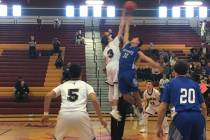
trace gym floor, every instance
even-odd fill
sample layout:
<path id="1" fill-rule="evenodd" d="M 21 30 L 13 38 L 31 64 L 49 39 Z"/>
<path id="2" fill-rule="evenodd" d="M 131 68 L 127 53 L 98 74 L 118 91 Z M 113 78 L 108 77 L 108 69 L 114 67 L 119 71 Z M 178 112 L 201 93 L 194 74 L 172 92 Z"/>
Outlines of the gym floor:
<path id="1" fill-rule="evenodd" d="M 0 122 L 0 140 L 52 140 L 53 133 L 53 129 L 55 124 L 55 120 L 48 126 L 43 126 L 37 121 L 32 120 L 30 123 L 30 121 L 26 122 L 25 121 L 13 122 Z M 167 134 L 165 137 L 161 138 L 157 138 L 155 134 L 155 127 L 156 121 L 149 121 L 149 129 L 148 133 L 139 133 L 140 126 L 138 126 L 138 122 L 134 120 L 130 119 L 129 118 L 126 122 L 124 137 L 124 140 L 166 140 L 167 136 Z M 102 127 L 99 122 L 94 119 L 92 121 L 97 140 L 110 140 L 110 132 Z M 208 140 L 210 140 L 210 122 L 207 122 L 207 136 Z M 74 136 L 75 137 L 68 137 L 64 140 L 76 140 L 78 139 Z M 70 135 L 74 135 L 73 133 Z M 110 127 L 110 123 L 109 126 L 107 127 Z"/>

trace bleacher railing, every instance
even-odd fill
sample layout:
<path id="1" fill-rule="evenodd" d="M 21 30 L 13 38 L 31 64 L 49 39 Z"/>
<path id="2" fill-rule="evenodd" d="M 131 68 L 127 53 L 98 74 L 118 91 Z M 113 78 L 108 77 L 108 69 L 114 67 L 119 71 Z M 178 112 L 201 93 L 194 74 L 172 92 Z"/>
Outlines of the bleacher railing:
<path id="1" fill-rule="evenodd" d="M 94 30 L 94 27 L 93 18 L 91 24 L 92 35 L 93 47 L 93 51 L 94 57 L 93 55 L 95 65 L 95 69 L 96 83 L 96 91 L 99 98 L 100 106 L 102 101 L 101 98 L 101 93 L 100 82 L 100 78 L 99 80 L 100 76 L 100 68 L 98 62 L 98 57 L 96 47 L 96 38 Z"/>

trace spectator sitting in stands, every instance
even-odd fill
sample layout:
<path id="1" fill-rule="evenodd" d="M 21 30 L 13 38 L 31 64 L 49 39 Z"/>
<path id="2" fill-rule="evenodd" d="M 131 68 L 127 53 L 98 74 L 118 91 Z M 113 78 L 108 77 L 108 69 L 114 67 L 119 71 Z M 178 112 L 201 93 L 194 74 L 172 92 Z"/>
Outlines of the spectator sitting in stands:
<path id="1" fill-rule="evenodd" d="M 159 81 L 160 93 L 162 93 L 165 86 L 169 81 L 169 78 L 168 80 L 165 74 L 164 74 L 162 79 Z"/>
<path id="2" fill-rule="evenodd" d="M 149 45 L 149 46 L 145 53 L 149 56 L 151 57 L 152 55 L 152 53 L 154 45 L 151 41 Z"/>
<path id="3" fill-rule="evenodd" d="M 202 54 L 200 57 L 200 63 L 202 68 L 206 67 L 207 63 L 207 61 L 206 57 Z"/>
<path id="4" fill-rule="evenodd" d="M 155 85 L 157 81 L 159 83 L 160 80 L 162 76 L 162 75 L 159 69 L 155 68 L 152 68 L 152 81 L 154 81 Z"/>
<path id="5" fill-rule="evenodd" d="M 210 75 L 210 63 L 207 63 L 207 64 L 204 69 L 206 70 L 207 75 Z"/>
<path id="6" fill-rule="evenodd" d="M 161 50 L 159 56 L 160 54 L 160 60 L 162 60 L 164 64 L 168 64 L 169 62 L 170 57 L 168 52 L 163 49 L 162 52 Z"/>
<path id="7" fill-rule="evenodd" d="M 200 64 L 196 64 L 195 67 L 194 73 L 193 71 L 191 75 L 192 80 L 193 80 L 199 83 L 200 81 L 200 77 L 202 70 Z"/>
<path id="8" fill-rule="evenodd" d="M 169 79 L 171 79 L 175 78 L 176 75 L 174 71 L 173 70 L 169 77 Z"/>
<path id="9" fill-rule="evenodd" d="M 20 78 L 16 81 L 15 85 L 14 90 L 15 101 L 19 102 L 23 101 L 27 101 L 29 93 L 29 89 L 27 85 L 26 83 L 25 85 L 25 81 L 21 78 Z"/>
<path id="10" fill-rule="evenodd" d="M 170 56 L 169 63 L 170 61 L 170 65 L 172 68 L 175 64 L 177 60 L 177 59 L 174 53 L 171 53 Z"/>
<path id="11" fill-rule="evenodd" d="M 19 86 L 21 82 L 22 80 L 23 82 L 23 78 L 20 76 L 18 77 L 17 78 L 17 79 L 15 83 L 15 87 Z"/>
<path id="12" fill-rule="evenodd" d="M 82 31 L 80 30 L 76 32 L 75 35 L 76 44 L 79 45 L 84 45 L 85 44 L 84 37 L 82 34 Z"/>
<path id="13" fill-rule="evenodd" d="M 199 52 L 194 48 L 193 48 L 189 51 L 191 52 L 190 55 L 190 60 L 193 61 L 197 61 L 195 62 L 199 61 Z"/>
<path id="14" fill-rule="evenodd" d="M 59 40 L 57 40 L 59 39 L 55 37 L 52 42 L 53 46 L 53 53 L 59 53 L 60 51 L 60 49 L 61 45 Z"/>
<path id="15" fill-rule="evenodd" d="M 155 59 L 159 59 L 160 57 L 160 53 L 158 49 L 155 49 L 155 45 L 151 42 L 148 50 L 147 51 L 148 56 L 149 56 Z"/>
<path id="16" fill-rule="evenodd" d="M 148 67 L 147 67 L 144 69 L 145 73 L 145 77 L 144 75 L 145 80 L 152 80 L 152 69 Z"/>
<path id="17" fill-rule="evenodd" d="M 136 72 L 137 74 L 137 79 L 140 80 L 141 78 L 142 73 L 140 68 L 137 68 Z"/>
<path id="18" fill-rule="evenodd" d="M 36 58 L 37 56 L 36 43 L 35 39 L 33 35 L 31 35 L 29 45 L 29 57 L 32 58 Z"/>
<path id="19" fill-rule="evenodd" d="M 55 65 L 57 69 L 61 69 L 63 65 L 64 62 L 63 61 L 61 53 L 60 52 L 55 62 Z"/>
<path id="20" fill-rule="evenodd" d="M 173 70 L 173 69 L 168 62 L 167 64 L 166 62 L 164 69 L 163 74 L 166 75 L 167 78 L 169 78 Z"/>
<path id="21" fill-rule="evenodd" d="M 192 74 L 195 70 L 195 66 L 194 63 L 190 63 L 189 68 L 189 74 L 192 75 Z"/>
<path id="22" fill-rule="evenodd" d="M 137 79 L 140 80 L 144 80 L 142 81 L 147 80 L 152 80 L 151 75 L 151 68 L 146 67 L 144 68 L 138 68 L 137 71 Z"/>
<path id="23" fill-rule="evenodd" d="M 68 81 L 71 77 L 69 74 L 69 70 L 71 69 L 69 69 L 71 65 L 71 62 L 68 62 L 63 68 L 62 82 Z"/>

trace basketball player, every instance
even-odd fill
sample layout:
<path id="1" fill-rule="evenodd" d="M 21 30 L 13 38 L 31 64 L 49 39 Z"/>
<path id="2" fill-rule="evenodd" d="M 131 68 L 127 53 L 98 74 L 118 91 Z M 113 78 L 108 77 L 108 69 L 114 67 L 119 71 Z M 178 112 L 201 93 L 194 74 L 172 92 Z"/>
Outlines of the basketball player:
<path id="1" fill-rule="evenodd" d="M 124 26 L 124 22 L 125 10 L 122 15 L 120 24 L 119 29 L 119 31 L 117 35 L 114 39 L 112 39 L 112 35 L 111 33 L 108 37 L 107 35 L 108 44 L 104 50 L 103 54 L 105 59 L 106 67 L 106 71 L 107 79 L 106 83 L 108 84 L 109 90 L 108 95 L 108 99 L 112 107 L 112 111 L 110 113 L 112 117 L 119 121 L 121 120 L 121 116 L 119 114 L 119 110 L 118 112 L 117 105 L 119 96 L 118 85 L 118 76 L 119 66 L 120 50 L 119 48 L 122 37 Z"/>
<path id="2" fill-rule="evenodd" d="M 182 61 L 177 61 L 174 67 L 175 74 L 176 72 L 176 77 L 167 84 L 165 88 L 161 97 L 161 102 L 158 119 L 157 126 L 157 136 L 159 137 L 163 135 L 163 131 L 161 127 L 163 120 L 167 110 L 167 107 L 170 105 L 174 107 L 175 114 L 174 115 L 173 120 L 170 127 L 168 139 L 171 140 L 204 140 L 206 139 L 205 134 L 205 119 L 207 115 L 207 110 L 198 84 L 190 79 L 186 76 L 188 69 L 188 65 L 187 63 Z"/>
<path id="3" fill-rule="evenodd" d="M 57 98 L 55 97 L 61 96 L 61 100 L 62 100 L 57 122 L 55 129 L 54 136 L 54 140 L 63 140 L 66 135 L 73 130 L 75 132 L 77 132 L 77 136 L 79 136 L 79 140 L 94 140 L 95 138 L 94 134 L 88 113 L 87 112 L 87 108 L 86 108 L 88 100 L 88 96 L 92 101 L 94 107 L 101 123 L 104 127 L 106 127 L 106 123 L 103 119 L 100 109 L 99 103 L 97 102 L 97 98 L 92 86 L 80 80 L 81 76 L 81 69 L 79 65 L 73 64 L 72 64 L 69 69 L 70 75 L 71 75 L 71 79 L 62 84 L 55 88 L 45 96 L 44 107 L 44 114 L 41 120 L 43 124 L 47 123 L 49 118 L 48 114 L 51 101 L 52 98 Z"/>
<path id="4" fill-rule="evenodd" d="M 144 112 L 143 119 L 140 124 L 142 125 L 142 127 L 139 132 L 142 133 L 144 133 L 148 131 L 148 119 L 149 115 L 154 115 L 159 112 L 160 102 L 160 92 L 156 89 L 153 87 L 153 85 L 152 81 L 147 81 L 146 85 L 146 89 L 143 94 L 143 98 L 144 100 L 143 104 L 143 108 L 147 107 L 146 108 Z M 166 116 L 163 123 L 163 127 L 164 133 L 168 133 L 168 126 L 167 119 Z"/>
<path id="5" fill-rule="evenodd" d="M 131 41 L 129 41 L 129 30 L 131 19 L 130 15 L 127 19 L 125 27 L 124 38 L 124 46 L 121 50 L 121 54 L 119 64 L 119 73 L 118 77 L 119 83 L 119 89 L 125 101 L 126 101 L 131 104 L 136 105 L 141 112 L 142 106 L 139 93 L 138 92 L 138 83 L 136 79 L 136 73 L 135 64 L 134 64 L 138 56 L 141 60 L 143 60 L 155 67 L 160 68 L 160 65 L 154 61 L 150 58 L 145 55 L 140 49 L 141 45 L 142 47 L 143 42 L 140 37 L 133 37 Z"/>
<path id="6" fill-rule="evenodd" d="M 127 17 L 129 18 L 125 20 L 124 43 L 125 43 L 123 48 L 121 49 L 121 53 L 119 65 L 119 73 L 118 75 L 119 89 L 122 95 L 119 99 L 118 102 L 118 109 L 121 116 L 121 121 L 116 121 L 116 119 L 111 118 L 111 136 L 112 140 L 122 140 L 124 132 L 124 128 L 125 124 L 127 110 L 130 106 L 130 104 L 132 104 L 138 106 L 138 107 L 141 112 L 142 108 L 142 107 L 139 94 L 138 92 L 138 88 L 135 75 L 136 75 L 135 68 L 133 67 L 134 65 L 135 60 L 139 54 L 142 54 L 142 59 L 145 60 L 154 66 L 159 67 L 159 64 L 155 63 L 152 59 L 146 56 L 141 52 L 139 48 L 142 44 L 142 41 L 137 37 L 133 38 L 130 43 L 128 39 L 129 37 L 129 29 L 131 18 L 132 17 Z M 134 92 L 133 96 L 131 93 L 133 93 Z"/>

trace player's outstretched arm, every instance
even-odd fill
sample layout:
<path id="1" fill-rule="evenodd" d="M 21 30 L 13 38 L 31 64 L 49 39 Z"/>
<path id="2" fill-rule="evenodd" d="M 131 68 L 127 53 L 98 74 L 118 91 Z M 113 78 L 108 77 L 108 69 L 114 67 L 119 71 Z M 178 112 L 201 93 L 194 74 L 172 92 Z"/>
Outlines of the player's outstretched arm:
<path id="1" fill-rule="evenodd" d="M 90 93 L 89 96 L 92 102 L 95 109 L 96 113 L 97 114 L 102 125 L 103 125 L 106 129 L 107 125 L 106 121 L 104 121 L 101 111 L 100 106 L 97 100 L 96 94 L 94 93 Z"/>
<path id="2" fill-rule="evenodd" d="M 44 104 L 44 112 L 43 116 L 41 120 L 41 123 L 44 124 L 48 123 L 49 119 L 49 115 L 48 117 L 50 105 L 52 98 L 55 98 L 56 97 L 56 93 L 53 91 L 50 92 L 45 95 Z"/>
<path id="3" fill-rule="evenodd" d="M 162 69 L 159 63 L 155 62 L 154 60 L 147 56 L 141 51 L 138 52 L 140 53 L 138 53 L 140 57 L 140 59 L 145 61 L 149 63 L 154 67 L 160 69 Z"/>
<path id="4" fill-rule="evenodd" d="M 119 29 L 117 37 L 118 36 L 120 39 L 123 35 L 125 23 L 125 15 L 126 11 L 125 8 L 122 12 L 122 13 L 120 21 Z"/>
<path id="5" fill-rule="evenodd" d="M 132 19 L 131 15 L 130 17 L 129 15 L 126 20 L 125 26 L 124 37 L 123 39 L 124 43 L 125 44 L 129 42 L 129 35 L 130 27 L 130 23 Z"/>
<path id="6" fill-rule="evenodd" d="M 168 106 L 168 104 L 164 102 L 163 101 L 160 105 L 159 109 L 157 125 L 157 136 L 159 137 L 163 136 L 163 132 L 162 125 L 164 119 Z"/>

